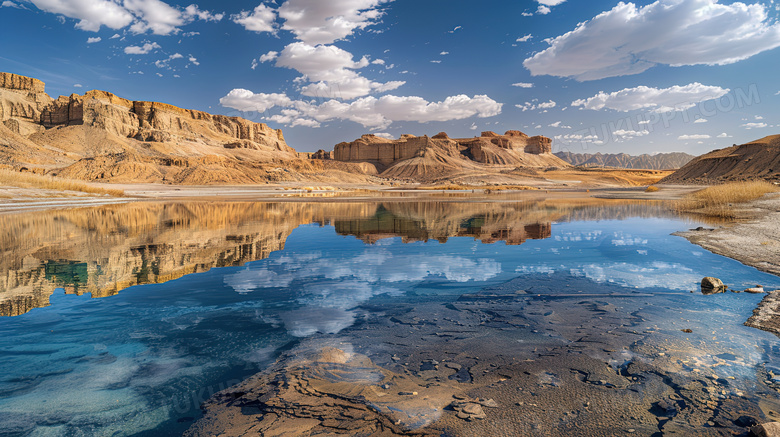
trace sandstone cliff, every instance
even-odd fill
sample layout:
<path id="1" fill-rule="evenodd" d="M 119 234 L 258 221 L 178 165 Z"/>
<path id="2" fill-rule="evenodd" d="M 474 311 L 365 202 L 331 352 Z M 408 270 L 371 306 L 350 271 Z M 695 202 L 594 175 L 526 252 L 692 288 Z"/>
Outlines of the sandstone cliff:
<path id="1" fill-rule="evenodd" d="M 780 135 L 772 135 L 749 143 L 716 150 L 700 156 L 694 159 L 674 173 L 661 180 L 661 183 L 698 183 L 707 184 L 723 182 L 761 179 L 771 181 L 780 181 Z"/>
<path id="2" fill-rule="evenodd" d="M 520 167 L 535 168 L 568 167 L 568 164 L 551 154 L 551 139 L 541 136 L 530 137 L 518 131 L 509 131 L 502 135 L 491 132 L 483 132 L 480 137 L 457 139 L 453 139 L 443 132 L 431 137 L 425 136 L 403 135 L 397 140 L 390 140 L 369 134 L 351 142 L 338 143 L 331 153 L 321 151 L 317 154 L 322 158 L 354 163 L 361 162 L 374 165 L 383 177 L 421 181 L 449 180 L 458 175 L 500 171 Z"/>
<path id="3" fill-rule="evenodd" d="M 655 155 L 643 154 L 638 156 L 634 156 L 623 153 L 613 154 L 602 154 L 598 152 L 594 154 L 565 152 L 556 152 L 555 155 L 574 166 L 591 167 L 604 167 L 634 169 L 645 169 L 660 170 L 679 169 L 696 157 L 683 152 L 661 153 Z"/>
<path id="4" fill-rule="evenodd" d="M 300 159 L 296 151 L 287 145 L 281 130 L 243 119 L 179 108 L 165 103 L 127 100 L 108 92 L 93 90 L 82 95 L 74 94 L 53 99 L 45 93 L 45 85 L 40 80 L 8 73 L 0 73 L 0 147 L 0 165 L 20 170 L 27 170 L 79 179 L 108 182 L 159 182 L 193 184 L 216 183 L 259 183 L 271 181 L 329 181 L 366 182 L 364 167 L 357 165 L 318 163 Z"/>

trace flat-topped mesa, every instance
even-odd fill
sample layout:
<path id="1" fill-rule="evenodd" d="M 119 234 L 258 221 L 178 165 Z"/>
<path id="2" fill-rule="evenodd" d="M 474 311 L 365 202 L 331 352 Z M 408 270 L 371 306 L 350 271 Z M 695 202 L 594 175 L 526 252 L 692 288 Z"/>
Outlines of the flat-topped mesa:
<path id="1" fill-rule="evenodd" d="M 405 134 L 398 140 L 391 140 L 371 134 L 367 134 L 352 142 L 343 142 L 336 145 L 331 155 L 333 160 L 348 162 L 368 162 L 384 166 L 388 166 L 397 161 L 408 159 L 422 155 L 427 147 L 431 146 L 431 138 L 425 136 L 421 137 Z"/>

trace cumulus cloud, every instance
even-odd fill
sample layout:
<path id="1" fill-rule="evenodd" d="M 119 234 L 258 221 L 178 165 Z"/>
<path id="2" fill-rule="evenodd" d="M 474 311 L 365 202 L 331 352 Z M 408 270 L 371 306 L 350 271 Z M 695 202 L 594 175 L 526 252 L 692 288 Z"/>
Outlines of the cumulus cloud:
<path id="1" fill-rule="evenodd" d="M 195 4 L 182 9 L 168 4 L 159 0 L 126 0 L 122 2 L 106 0 L 29 0 L 40 10 L 79 20 L 75 26 L 83 30 L 97 32 L 102 25 L 112 29 L 118 29 L 130 26 L 130 30 L 135 33 L 144 33 L 148 31 L 160 35 L 167 35 L 179 32 L 179 27 L 198 19 L 208 21 L 220 21 L 224 15 L 201 10 Z"/>
<path id="2" fill-rule="evenodd" d="M 707 119 L 703 118 L 698 118 L 693 122 L 696 123 L 707 123 L 708 121 Z"/>
<path id="3" fill-rule="evenodd" d="M 550 13 L 551 11 L 552 10 L 548 7 L 544 5 L 539 5 L 537 11 L 538 14 L 545 15 Z"/>
<path id="4" fill-rule="evenodd" d="M 679 141 L 680 140 L 696 140 L 707 139 L 711 138 L 711 136 L 706 134 L 687 134 L 678 136 Z"/>
<path id="5" fill-rule="evenodd" d="M 113 1 L 105 0 L 30 0 L 38 9 L 78 20 L 76 27 L 83 30 L 97 32 L 102 25 L 113 29 L 119 29 L 130 25 L 134 20 L 134 16 L 129 11 Z"/>
<path id="6" fill-rule="evenodd" d="M 600 110 L 606 108 L 624 112 L 633 110 L 650 109 L 659 112 L 663 112 L 676 110 L 681 111 L 695 106 L 700 102 L 721 97 L 730 91 L 716 86 L 706 86 L 696 82 L 683 86 L 674 86 L 667 88 L 658 88 L 643 86 L 628 88 L 608 94 L 600 91 L 596 96 L 585 99 L 580 99 L 572 102 L 571 106 L 594 110 Z"/>
<path id="7" fill-rule="evenodd" d="M 550 47 L 524 60 L 524 66 L 534 75 L 549 75 L 574 78 L 581 81 L 641 73 L 657 65 L 724 65 L 746 59 L 758 53 L 780 46 L 780 24 L 769 20 L 765 6 L 760 3 L 750 5 L 740 2 L 720 4 L 715 0 L 660 0 L 639 8 L 633 3 L 620 3 L 612 9 L 580 24 L 572 31 L 548 40 Z"/>
<path id="8" fill-rule="evenodd" d="M 276 106 L 281 106 L 283 107 L 292 105 L 292 100 L 282 93 L 273 93 L 269 94 L 263 93 L 257 93 L 244 89 L 233 89 L 225 96 L 220 99 L 220 104 L 224 106 L 242 111 L 252 111 L 263 112 Z"/>
<path id="9" fill-rule="evenodd" d="M 567 0 L 535 0 L 539 3 L 543 5 L 550 6 L 555 6 L 565 2 Z"/>
<path id="10" fill-rule="evenodd" d="M 516 42 L 525 42 L 529 41 L 532 37 L 532 35 L 530 34 L 528 34 L 524 36 L 516 39 Z"/>
<path id="11" fill-rule="evenodd" d="M 519 82 L 518 83 L 514 83 L 511 85 L 515 87 L 526 88 L 531 88 L 533 87 L 533 83 L 529 83 Z"/>
<path id="12" fill-rule="evenodd" d="M 287 45 L 278 56 L 272 51 L 261 57 L 261 61 L 275 59 L 277 67 L 283 67 L 293 69 L 305 75 L 301 79 L 315 83 L 302 87 L 301 93 L 308 96 L 350 99 L 367 95 L 373 92 L 384 92 L 392 90 L 404 85 L 405 81 L 393 81 L 385 83 L 372 81 L 362 76 L 354 70 L 363 68 L 371 64 L 365 56 L 357 61 L 353 60 L 353 55 L 349 52 L 332 45 L 322 45 L 312 46 L 302 42 L 297 42 Z"/>
<path id="13" fill-rule="evenodd" d="M 286 109 L 293 109 L 297 112 L 283 112 L 281 117 L 274 117 L 275 121 L 291 124 L 297 120 L 312 120 L 320 123 L 332 120 L 349 120 L 373 129 L 384 129 L 396 121 L 412 121 L 421 122 L 458 120 L 475 116 L 484 118 L 501 114 L 502 104 L 495 101 L 484 95 L 478 95 L 471 97 L 464 95 L 451 96 L 440 102 L 429 102 L 421 97 L 387 95 L 377 98 L 372 96 L 364 97 L 348 103 L 332 99 L 319 104 L 302 100 L 294 101 L 284 94 L 255 94 L 248 90 L 234 89 L 219 101 L 224 106 L 243 111 L 256 111 L 263 112 L 276 106 Z"/>
<path id="14" fill-rule="evenodd" d="M 128 46 L 124 48 L 124 53 L 129 54 L 139 55 L 143 54 L 147 54 L 157 49 L 161 49 L 161 46 L 155 42 L 150 43 L 146 42 L 141 46 Z"/>
<path id="15" fill-rule="evenodd" d="M 363 29 L 378 22 L 384 13 L 378 8 L 381 4 L 391 0 L 345 0 L 333 1 L 311 0 L 287 0 L 278 10 L 279 17 L 285 21 L 281 29 L 291 31 L 301 41 L 311 45 L 322 44 L 328 44 L 345 38 L 357 30 Z"/>
<path id="16" fill-rule="evenodd" d="M 731 136 L 724 132 L 724 133 L 719 134 L 716 138 L 730 138 Z"/>
<path id="17" fill-rule="evenodd" d="M 768 126 L 767 123 L 759 122 L 761 123 L 752 122 L 751 123 L 747 123 L 740 125 L 743 127 L 747 129 L 764 128 Z"/>
<path id="18" fill-rule="evenodd" d="M 100 37 L 89 37 L 87 40 L 87 44 L 90 44 L 99 42 L 103 39 Z"/>
<path id="19" fill-rule="evenodd" d="M 257 32 L 274 32 L 275 28 L 276 12 L 271 8 L 264 4 L 260 4 L 251 11 L 243 11 L 238 14 L 231 15 L 230 19 L 234 22 L 242 26 L 247 30 Z"/>
<path id="20" fill-rule="evenodd" d="M 563 126 L 562 121 L 557 121 L 548 125 L 549 127 L 553 127 L 565 129 L 571 129 L 571 126 L 564 125 Z"/>

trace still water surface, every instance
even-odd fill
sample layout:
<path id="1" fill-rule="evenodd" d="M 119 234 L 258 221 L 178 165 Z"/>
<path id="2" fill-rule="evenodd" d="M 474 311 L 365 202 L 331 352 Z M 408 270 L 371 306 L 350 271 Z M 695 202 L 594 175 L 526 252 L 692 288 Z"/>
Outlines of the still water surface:
<path id="1" fill-rule="evenodd" d="M 719 355 L 731 363 L 721 376 L 730 376 L 754 403 L 776 401 L 776 392 L 755 384 L 761 372 L 779 367 L 775 336 L 742 326 L 762 297 L 743 293 L 702 296 L 696 286 L 703 276 L 716 276 L 735 289 L 761 284 L 768 289 L 780 289 L 780 279 L 702 249 L 670 234 L 699 224 L 670 215 L 659 205 L 617 203 L 604 205 L 543 202 L 517 203 L 187 203 L 117 205 L 88 209 L 0 216 L 0 313 L 0 435 L 60 436 L 169 435 L 184 432 L 199 416 L 199 407 L 210 395 L 268 367 L 283 353 L 306 339 L 351 339 L 360 344 L 361 329 L 386 305 L 439 302 L 443 304 L 511 281 L 534 293 L 533 284 L 543 284 L 548 296 L 604 291 L 643 300 L 643 324 L 682 342 L 689 336 L 682 329 L 708 333 L 702 341 L 690 343 L 699 356 Z M 717 347 L 708 353 L 711 330 Z M 392 346 L 384 345 L 380 352 L 392 354 Z M 367 344 L 361 352 L 370 356 L 373 348 Z M 544 323 L 566 325 L 566 319 Z"/>

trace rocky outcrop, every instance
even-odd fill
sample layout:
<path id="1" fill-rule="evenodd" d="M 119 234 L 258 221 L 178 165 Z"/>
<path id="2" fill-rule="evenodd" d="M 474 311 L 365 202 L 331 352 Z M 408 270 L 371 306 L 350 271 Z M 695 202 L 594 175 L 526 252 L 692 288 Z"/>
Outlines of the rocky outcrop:
<path id="1" fill-rule="evenodd" d="M 708 184 L 735 181 L 755 180 L 780 181 L 780 135 L 773 135 L 749 143 L 716 150 L 700 156 L 694 159 L 674 173 L 661 180 L 662 183 Z"/>
<path id="2" fill-rule="evenodd" d="M 28 91 L 35 94 L 45 92 L 45 83 L 37 79 L 10 73 L 0 72 L 0 88 L 21 91 Z"/>
<path id="3" fill-rule="evenodd" d="M 459 139 L 450 138 L 444 131 L 430 137 L 426 136 L 402 135 L 400 139 L 392 140 L 369 134 L 351 142 L 338 143 L 331 154 L 332 159 L 345 162 L 364 162 L 374 164 L 382 172 L 382 176 L 388 177 L 421 180 L 446 177 L 446 175 L 461 171 L 484 171 L 495 166 L 534 167 L 567 167 L 566 163 L 551 154 L 551 139 L 541 136 L 530 137 L 519 131 L 507 131 L 503 136 L 487 130 L 478 137 Z"/>
<path id="4" fill-rule="evenodd" d="M 591 167 L 605 167 L 635 169 L 662 170 L 679 169 L 696 157 L 683 152 L 661 153 L 655 155 L 643 154 L 638 156 L 634 156 L 623 153 L 613 154 L 603 154 L 599 152 L 595 154 L 579 153 L 574 153 L 566 151 L 555 152 L 555 155 L 574 166 Z"/>

